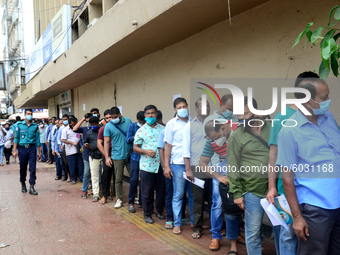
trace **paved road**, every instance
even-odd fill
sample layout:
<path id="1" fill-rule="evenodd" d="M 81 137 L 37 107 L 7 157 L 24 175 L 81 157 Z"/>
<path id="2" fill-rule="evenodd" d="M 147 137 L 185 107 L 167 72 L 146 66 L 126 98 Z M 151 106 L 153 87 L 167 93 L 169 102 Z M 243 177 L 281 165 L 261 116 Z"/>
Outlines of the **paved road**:
<path id="1" fill-rule="evenodd" d="M 0 248 L 0 254 L 122 254 L 212 254 L 208 248 L 210 237 L 210 230 L 205 230 L 204 234 L 200 240 L 193 240 L 190 236 L 192 232 L 190 226 L 183 226 L 183 235 L 177 236 L 164 228 L 164 221 L 158 220 L 152 225 L 143 223 L 142 209 L 138 209 L 136 214 L 128 213 L 126 204 L 120 209 L 113 209 L 114 202 L 110 202 L 103 206 L 98 203 L 93 203 L 91 197 L 85 200 L 80 198 L 81 194 L 81 182 L 74 186 L 68 183 L 54 180 L 55 174 L 51 166 L 39 162 L 37 173 L 37 182 L 36 189 L 40 194 L 36 196 L 21 193 L 21 187 L 19 181 L 19 164 L 11 164 L 0 168 L 0 243 L 5 243 L 11 246 L 4 248 Z M 264 245 L 264 255 L 275 254 L 273 240 L 265 240 Z M 220 251 L 213 254 L 225 254 L 229 251 L 228 241 L 223 238 Z M 124 199 L 127 199 L 128 184 L 124 183 Z M 246 254 L 244 245 L 239 245 L 240 254 Z"/>

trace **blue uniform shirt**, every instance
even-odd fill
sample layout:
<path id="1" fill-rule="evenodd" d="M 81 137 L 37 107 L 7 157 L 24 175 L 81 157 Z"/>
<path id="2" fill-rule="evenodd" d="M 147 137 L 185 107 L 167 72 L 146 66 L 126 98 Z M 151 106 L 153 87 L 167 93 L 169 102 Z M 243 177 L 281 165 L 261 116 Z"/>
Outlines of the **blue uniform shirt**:
<path id="1" fill-rule="evenodd" d="M 127 131 L 127 135 L 126 140 L 127 144 L 129 144 L 133 146 L 134 138 L 134 137 L 136 133 L 140 127 L 136 124 L 139 122 L 135 122 L 135 123 L 130 124 Z M 131 155 L 131 159 L 138 162 L 140 161 L 140 155 L 133 151 Z"/>
<path id="2" fill-rule="evenodd" d="M 39 129 L 37 124 L 32 122 L 29 127 L 28 124 L 27 126 L 25 119 L 24 121 L 18 122 L 17 123 L 16 122 L 14 143 L 18 143 L 21 146 L 23 146 L 36 143 L 36 146 L 40 147 L 40 136 Z"/>
<path id="3" fill-rule="evenodd" d="M 296 192 L 299 204 L 305 203 L 326 209 L 336 209 L 340 207 L 340 133 L 336 122 L 331 112 L 328 111 L 324 114 L 318 116 L 317 125 L 311 123 L 299 110 L 290 117 L 298 122 L 295 127 L 283 127 L 280 132 L 277 139 L 278 151 L 278 155 L 276 165 L 292 170 L 295 174 L 294 183 L 295 181 Z M 291 121 L 288 125 L 293 125 Z"/>

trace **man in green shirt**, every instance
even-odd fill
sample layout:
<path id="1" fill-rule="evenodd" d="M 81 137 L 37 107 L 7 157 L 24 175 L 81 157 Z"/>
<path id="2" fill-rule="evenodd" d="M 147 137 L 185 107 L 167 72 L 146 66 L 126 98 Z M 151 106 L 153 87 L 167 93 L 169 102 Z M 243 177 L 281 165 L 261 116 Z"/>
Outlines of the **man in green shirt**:
<path id="1" fill-rule="evenodd" d="M 234 201 L 241 209 L 246 210 L 245 217 L 245 235 L 247 247 L 247 254 L 252 255 L 257 255 L 262 253 L 261 240 L 261 228 L 264 211 L 259 201 L 265 197 L 268 191 L 267 167 L 269 156 L 269 148 L 268 144 L 270 133 L 270 125 L 263 119 L 250 111 L 248 105 L 248 97 L 244 98 L 244 114 L 238 116 L 239 120 L 244 123 L 235 130 L 228 140 L 227 153 L 227 159 L 229 164 L 228 168 L 228 179 L 230 187 L 230 193 L 234 193 Z M 256 99 L 252 99 L 254 108 L 257 109 Z"/>
<path id="2" fill-rule="evenodd" d="M 40 136 L 38 125 L 32 122 L 33 114 L 33 109 L 25 109 L 26 119 L 21 122 L 17 122 L 15 129 L 15 134 L 13 150 L 13 156 L 16 157 L 19 155 L 20 165 L 20 181 L 22 184 L 22 191 L 23 193 L 27 192 L 26 184 L 25 184 L 27 173 L 27 165 L 29 164 L 30 177 L 29 181 L 30 185 L 29 193 L 33 195 L 38 195 L 34 188 L 36 181 L 36 172 L 37 150 L 38 146 L 38 159 L 42 158 L 41 157 Z M 18 147 L 18 152 L 16 151 Z"/>

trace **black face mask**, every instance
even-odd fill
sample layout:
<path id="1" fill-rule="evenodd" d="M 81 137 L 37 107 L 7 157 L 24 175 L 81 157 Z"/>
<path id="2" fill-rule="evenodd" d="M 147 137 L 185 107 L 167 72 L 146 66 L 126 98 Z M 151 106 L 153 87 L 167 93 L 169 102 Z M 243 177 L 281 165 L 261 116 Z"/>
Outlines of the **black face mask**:
<path id="1" fill-rule="evenodd" d="M 252 116 L 247 119 L 245 119 L 244 118 L 243 123 L 245 123 L 240 125 L 243 126 L 246 128 L 250 128 L 249 123 L 250 121 L 254 119 L 254 113 Z"/>

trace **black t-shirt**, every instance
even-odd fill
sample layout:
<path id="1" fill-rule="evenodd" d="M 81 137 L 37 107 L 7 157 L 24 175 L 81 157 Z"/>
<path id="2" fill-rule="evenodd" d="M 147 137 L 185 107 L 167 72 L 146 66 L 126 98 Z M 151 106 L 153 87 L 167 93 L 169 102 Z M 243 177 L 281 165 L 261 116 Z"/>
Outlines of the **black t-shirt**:
<path id="1" fill-rule="evenodd" d="M 99 129 L 95 131 L 92 129 L 90 129 L 87 133 L 85 139 L 85 143 L 88 143 L 91 147 L 89 150 L 89 155 L 94 159 L 101 159 L 102 157 L 102 155 L 97 146 L 97 141 L 99 130 Z"/>

